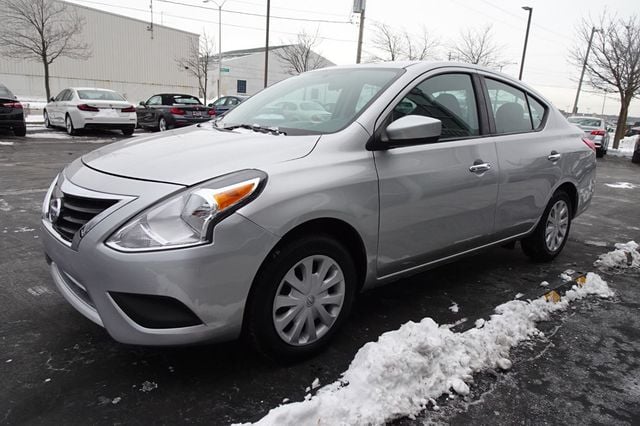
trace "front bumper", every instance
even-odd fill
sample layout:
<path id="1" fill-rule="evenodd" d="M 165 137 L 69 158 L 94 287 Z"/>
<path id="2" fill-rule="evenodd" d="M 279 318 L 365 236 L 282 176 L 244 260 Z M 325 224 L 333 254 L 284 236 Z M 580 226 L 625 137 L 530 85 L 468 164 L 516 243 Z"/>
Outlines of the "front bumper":
<path id="1" fill-rule="evenodd" d="M 213 244 L 180 249 L 149 252 L 124 253 L 111 249 L 103 241 L 130 218 L 162 197 L 180 190 L 181 186 L 132 180 L 106 175 L 83 166 L 77 162 L 66 170 L 60 180 L 63 192 L 87 196 L 86 186 L 96 193 L 125 194 L 131 200 L 117 204 L 109 214 L 92 225 L 80 241 L 77 235 L 73 244 L 63 242 L 50 226 L 44 226 L 42 237 L 46 254 L 51 260 L 51 273 L 56 286 L 68 302 L 87 318 L 104 327 L 114 339 L 123 343 L 146 345 L 177 345 L 208 341 L 230 340 L 238 337 L 241 330 L 245 303 L 255 275 L 262 262 L 277 241 L 277 237 L 237 213 L 230 216 L 215 227 Z M 152 328 L 141 325 L 115 301 L 115 295 L 124 294 L 168 297 L 182 304 L 199 319 L 199 324 L 191 326 Z"/>

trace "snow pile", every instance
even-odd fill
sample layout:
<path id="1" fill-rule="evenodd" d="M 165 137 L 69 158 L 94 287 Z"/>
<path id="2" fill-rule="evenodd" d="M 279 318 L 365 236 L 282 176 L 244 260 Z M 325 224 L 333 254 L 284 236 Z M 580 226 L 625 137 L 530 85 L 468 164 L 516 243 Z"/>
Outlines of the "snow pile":
<path id="1" fill-rule="evenodd" d="M 594 266 L 606 269 L 620 270 L 629 269 L 640 269 L 640 256 L 639 245 L 634 241 L 630 241 L 626 243 L 616 243 L 615 246 L 616 249 L 605 254 L 600 255 L 594 264 Z"/>
<path id="2" fill-rule="evenodd" d="M 430 318 L 404 324 L 397 330 L 382 334 L 376 342 L 367 343 L 359 350 L 351 364 L 340 380 L 321 388 L 314 397 L 307 395 L 304 401 L 283 405 L 273 409 L 256 424 L 263 425 L 318 425 L 381 424 L 399 417 L 416 415 L 443 394 L 455 392 L 462 395 L 468 394 L 474 373 L 491 368 L 510 369 L 509 351 L 513 346 L 537 333 L 536 322 L 548 318 L 552 312 L 566 309 L 569 302 L 591 294 L 607 298 L 614 294 L 597 274 L 589 273 L 582 287 L 575 286 L 557 303 L 546 302 L 543 297 L 532 301 L 513 300 L 497 307 L 490 319 L 463 333 L 455 333 L 447 326 L 440 326 Z"/>
<path id="3" fill-rule="evenodd" d="M 620 157 L 627 157 L 631 158 L 633 154 L 634 150 L 635 144 L 640 135 L 631 136 L 625 137 L 619 141 L 619 145 L 618 149 L 613 149 L 611 144 L 607 151 L 608 155 Z"/>

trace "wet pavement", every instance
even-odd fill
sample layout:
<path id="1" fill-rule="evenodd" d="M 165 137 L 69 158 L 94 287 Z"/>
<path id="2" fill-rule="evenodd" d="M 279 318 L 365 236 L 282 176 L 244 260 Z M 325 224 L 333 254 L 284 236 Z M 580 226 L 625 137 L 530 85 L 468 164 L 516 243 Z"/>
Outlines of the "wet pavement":
<path id="1" fill-rule="evenodd" d="M 323 385 L 336 380 L 362 345 L 408 321 L 429 316 L 441 324 L 486 316 L 494 307 L 514 298 L 517 293 L 539 293 L 539 282 L 555 280 L 563 270 L 596 271 L 592 264 L 599 254 L 609 251 L 615 242 L 640 241 L 640 168 L 627 159 L 609 158 L 599 160 L 597 192 L 591 208 L 574 222 L 570 238 L 562 254 L 552 264 L 533 264 L 518 249 L 497 248 L 360 295 L 347 324 L 329 349 L 314 359 L 286 368 L 261 359 L 241 342 L 179 348 L 145 348 L 121 345 L 67 304 L 53 286 L 38 237 L 41 202 L 48 185 L 58 171 L 75 158 L 121 135 L 85 135 L 85 139 L 52 137 L 45 131 L 41 137 L 15 138 L 0 133 L 0 148 L 0 363 L 0 424 L 170 424 L 185 423 L 224 424 L 257 420 L 285 399 L 300 400 L 316 377 Z M 639 424 L 640 412 L 640 275 L 601 273 L 618 295 L 612 300 L 588 299 L 574 303 L 570 309 L 539 325 L 547 337 L 522 344 L 512 351 L 513 368 L 507 372 L 488 372 L 477 375 L 468 398 L 439 399 L 440 411 L 427 410 L 417 420 L 401 419 L 396 424 L 446 423 L 459 424 Z M 629 182 L 637 187 L 626 189 L 606 187 L 607 183 Z M 454 301 L 460 307 L 457 314 L 448 309 Z"/>

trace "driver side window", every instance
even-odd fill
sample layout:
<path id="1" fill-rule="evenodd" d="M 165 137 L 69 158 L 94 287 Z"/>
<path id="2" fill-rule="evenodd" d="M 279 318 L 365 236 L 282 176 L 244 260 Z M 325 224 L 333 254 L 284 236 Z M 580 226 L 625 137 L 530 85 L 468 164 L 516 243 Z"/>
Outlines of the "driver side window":
<path id="1" fill-rule="evenodd" d="M 443 74 L 426 79 L 415 87 L 397 104 L 392 113 L 391 122 L 407 115 L 421 115 L 437 119 L 442 122 L 442 131 L 441 140 L 463 138 L 480 135 L 476 98 L 470 74 Z"/>
<path id="2" fill-rule="evenodd" d="M 153 96 L 147 101 L 147 105 L 161 105 L 162 101 L 161 100 L 161 96 Z"/>

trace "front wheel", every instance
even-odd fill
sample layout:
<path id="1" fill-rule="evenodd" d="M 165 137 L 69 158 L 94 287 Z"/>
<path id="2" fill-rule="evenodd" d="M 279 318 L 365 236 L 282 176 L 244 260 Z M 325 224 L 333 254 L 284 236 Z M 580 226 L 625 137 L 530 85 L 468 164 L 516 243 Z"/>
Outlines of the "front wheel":
<path id="1" fill-rule="evenodd" d="M 521 245 L 525 254 L 534 260 L 542 262 L 550 261 L 556 257 L 562 250 L 567 240 L 570 229 L 572 214 L 571 202 L 568 194 L 563 191 L 557 191 L 549 202 L 536 228 L 532 234 L 521 241 Z"/>
<path id="2" fill-rule="evenodd" d="M 13 132 L 15 136 L 22 137 L 26 136 L 26 126 L 22 126 L 18 127 L 15 127 L 13 128 Z"/>
<path id="3" fill-rule="evenodd" d="M 275 250 L 269 256 L 255 280 L 254 289 L 247 308 L 247 327 L 248 335 L 259 351 L 275 360 L 288 362 L 312 356 L 323 349 L 343 323 L 350 310 L 357 285 L 357 275 L 353 261 L 347 250 L 340 243 L 328 236 L 314 236 L 291 242 Z"/>
<path id="4" fill-rule="evenodd" d="M 48 112 L 45 110 L 43 114 L 44 124 L 45 128 L 50 128 L 52 127 L 49 119 Z"/>

